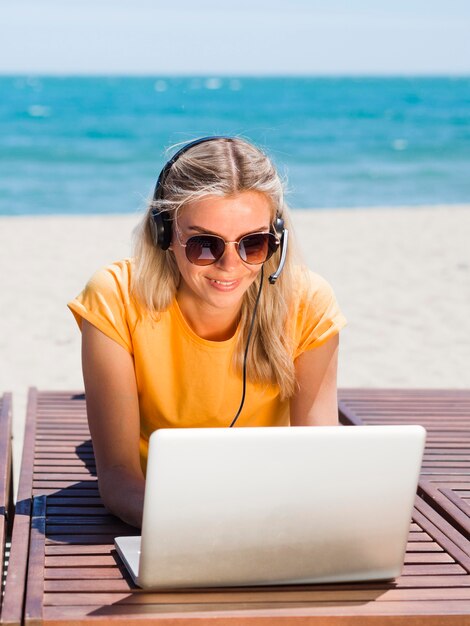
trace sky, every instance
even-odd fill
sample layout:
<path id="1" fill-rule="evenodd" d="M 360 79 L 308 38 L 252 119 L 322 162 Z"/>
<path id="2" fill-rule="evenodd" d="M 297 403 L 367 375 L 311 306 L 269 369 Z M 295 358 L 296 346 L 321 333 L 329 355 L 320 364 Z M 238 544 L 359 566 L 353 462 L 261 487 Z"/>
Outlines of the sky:
<path id="1" fill-rule="evenodd" d="M 470 74 L 470 0 L 265 0 L 179 0 L 175 3 L 161 0 L 2 0 L 0 10 L 0 74 L 42 74 L 65 75 L 73 74 L 190 75 L 363 75 Z"/>

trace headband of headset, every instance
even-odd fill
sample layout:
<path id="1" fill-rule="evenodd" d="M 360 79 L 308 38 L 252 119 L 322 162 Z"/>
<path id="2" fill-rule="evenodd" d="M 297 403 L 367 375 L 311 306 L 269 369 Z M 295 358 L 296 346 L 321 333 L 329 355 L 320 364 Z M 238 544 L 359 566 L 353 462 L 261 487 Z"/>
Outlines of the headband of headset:
<path id="1" fill-rule="evenodd" d="M 231 137 L 223 136 L 207 136 L 192 141 L 181 147 L 166 163 L 160 173 L 156 183 L 153 198 L 154 201 L 163 199 L 164 189 L 164 185 L 169 172 L 174 163 L 185 153 L 197 145 L 211 141 L 221 139 L 231 139 Z"/>

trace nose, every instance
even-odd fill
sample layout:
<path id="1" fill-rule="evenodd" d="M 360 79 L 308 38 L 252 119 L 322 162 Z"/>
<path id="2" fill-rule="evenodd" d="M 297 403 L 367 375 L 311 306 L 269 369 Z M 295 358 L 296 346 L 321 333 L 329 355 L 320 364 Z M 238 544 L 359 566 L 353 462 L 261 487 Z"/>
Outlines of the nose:
<path id="1" fill-rule="evenodd" d="M 220 268 L 226 271 L 230 271 L 236 267 L 242 262 L 237 251 L 236 245 L 233 241 L 229 243 L 226 243 L 224 253 L 217 263 Z"/>

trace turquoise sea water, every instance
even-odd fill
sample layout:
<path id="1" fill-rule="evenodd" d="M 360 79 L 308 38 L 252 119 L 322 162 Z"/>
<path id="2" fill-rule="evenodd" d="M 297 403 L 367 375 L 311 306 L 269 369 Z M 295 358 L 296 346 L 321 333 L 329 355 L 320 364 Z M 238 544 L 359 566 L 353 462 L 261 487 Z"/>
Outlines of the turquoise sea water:
<path id="1" fill-rule="evenodd" d="M 307 208 L 429 204 L 470 202 L 470 78 L 297 78 L 111 77 L 0 77 L 0 214 L 93 213 L 133 212 L 143 207 L 165 158 L 165 148 L 205 134 L 236 134 L 249 138 L 266 148 L 287 180 L 290 206 Z"/>

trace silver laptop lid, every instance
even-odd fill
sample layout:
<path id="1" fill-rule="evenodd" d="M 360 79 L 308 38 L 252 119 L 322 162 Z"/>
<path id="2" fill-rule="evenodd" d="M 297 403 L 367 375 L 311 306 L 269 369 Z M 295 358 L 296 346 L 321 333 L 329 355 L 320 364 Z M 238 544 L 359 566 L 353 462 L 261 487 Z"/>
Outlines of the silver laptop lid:
<path id="1" fill-rule="evenodd" d="M 425 439 L 425 430 L 419 426 L 363 426 L 359 427 L 320 427 L 205 429 L 171 429 L 155 431 L 150 438 L 138 584 L 147 588 L 158 588 L 327 582 L 393 578 L 399 574 L 402 567 Z"/>

